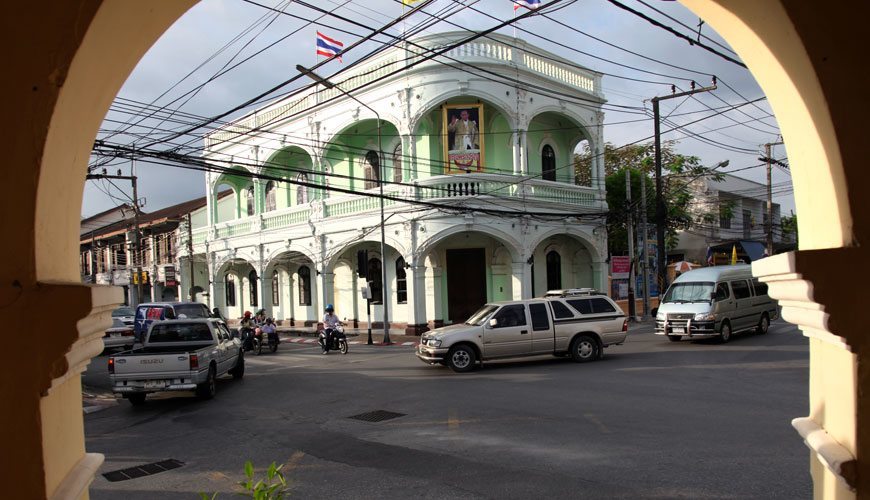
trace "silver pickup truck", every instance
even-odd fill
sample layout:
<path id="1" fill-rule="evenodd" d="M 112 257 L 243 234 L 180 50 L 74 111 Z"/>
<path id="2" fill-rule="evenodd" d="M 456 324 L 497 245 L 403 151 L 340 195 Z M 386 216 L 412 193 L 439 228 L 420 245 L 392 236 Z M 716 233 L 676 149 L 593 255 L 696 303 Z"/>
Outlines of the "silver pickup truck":
<path id="1" fill-rule="evenodd" d="M 143 404 L 148 393 L 164 391 L 195 391 L 200 398 L 209 399 L 214 396 L 216 388 L 216 378 L 228 373 L 238 380 L 244 376 L 244 357 L 241 342 L 232 336 L 227 326 L 222 320 L 211 318 L 160 321 L 151 324 L 142 347 L 111 356 L 108 361 L 108 366 L 113 392 L 120 394 L 134 405 Z"/>
<path id="2" fill-rule="evenodd" d="M 425 363 L 447 365 L 457 372 L 465 372 L 474 369 L 479 361 L 504 358 L 548 354 L 559 356 L 571 356 L 575 361 L 584 362 L 602 358 L 605 346 L 624 343 L 627 333 L 627 322 L 624 312 L 607 296 L 586 293 L 576 296 L 569 295 L 516 301 L 497 302 L 486 304 L 465 322 L 433 330 L 424 334 L 415 355 Z"/>

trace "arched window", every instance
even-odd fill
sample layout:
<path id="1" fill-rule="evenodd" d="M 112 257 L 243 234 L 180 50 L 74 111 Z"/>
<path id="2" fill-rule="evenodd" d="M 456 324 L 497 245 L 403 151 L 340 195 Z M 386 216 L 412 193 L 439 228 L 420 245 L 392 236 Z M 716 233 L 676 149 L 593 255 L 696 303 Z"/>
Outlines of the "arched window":
<path id="1" fill-rule="evenodd" d="M 266 183 L 265 192 L 265 211 L 271 211 L 276 210 L 276 184 L 273 180 Z"/>
<path id="2" fill-rule="evenodd" d="M 304 185 L 308 183 L 308 177 L 306 173 L 299 173 L 296 178 L 297 182 L 302 183 L 297 185 L 296 197 L 297 199 L 297 205 L 305 204 L 309 202 L 309 191 L 308 186 Z"/>
<path id="3" fill-rule="evenodd" d="M 407 288 L 405 262 L 403 258 L 399 257 L 396 261 L 396 293 L 397 303 L 402 304 L 407 303 Z"/>
<path id="4" fill-rule="evenodd" d="M 396 146 L 393 152 L 393 182 L 398 183 L 402 182 L 403 173 L 402 168 L 402 144 L 400 143 L 396 145 Z"/>
<path id="5" fill-rule="evenodd" d="M 274 271 L 272 277 L 272 306 L 278 306 L 279 304 L 280 290 L 279 275 L 278 271 Z"/>
<path id="6" fill-rule="evenodd" d="M 378 304 L 383 303 L 383 286 L 381 260 L 373 258 L 368 260 L 367 273 L 367 278 L 370 284 L 372 303 Z"/>
<path id="7" fill-rule="evenodd" d="M 550 145 L 546 145 L 543 147 L 541 160 L 542 164 L 542 179 L 545 180 L 556 181 L 556 176 L 555 153 L 553 149 Z"/>
<path id="8" fill-rule="evenodd" d="M 367 152 L 365 157 L 364 174 L 365 180 L 364 189 L 372 189 L 378 185 L 380 177 L 380 169 L 379 156 L 377 152 L 371 150 Z"/>
<path id="9" fill-rule="evenodd" d="M 301 266 L 298 270 L 299 282 L 299 305 L 311 305 L 311 273 L 309 267 L 305 266 Z"/>
<path id="10" fill-rule="evenodd" d="M 250 216 L 254 215 L 255 211 L 254 194 L 254 186 L 249 186 L 246 191 L 246 195 L 247 215 Z"/>
<path id="11" fill-rule="evenodd" d="M 236 289 L 234 277 L 230 274 L 225 274 L 225 297 L 227 306 L 236 306 Z"/>
<path id="12" fill-rule="evenodd" d="M 557 290 L 562 288 L 561 275 L 561 258 L 559 253 L 555 251 L 548 252 L 546 257 L 547 275 L 547 290 Z"/>
<path id="13" fill-rule="evenodd" d="M 258 277 L 256 271 L 252 270 L 248 276 L 249 281 L 250 299 L 250 303 L 252 307 L 258 307 L 258 301 L 257 297 L 258 293 Z"/>

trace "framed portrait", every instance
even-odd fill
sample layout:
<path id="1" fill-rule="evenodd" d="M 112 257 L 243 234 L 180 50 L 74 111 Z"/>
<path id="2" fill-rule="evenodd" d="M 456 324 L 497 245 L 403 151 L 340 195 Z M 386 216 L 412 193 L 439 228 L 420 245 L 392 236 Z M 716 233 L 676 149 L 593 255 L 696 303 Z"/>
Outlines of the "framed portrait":
<path id="1" fill-rule="evenodd" d="M 458 104 L 442 106 L 442 118 L 443 156 L 445 160 L 444 173 L 449 174 L 457 174 L 477 172 L 483 171 L 484 161 L 484 112 L 482 104 Z"/>

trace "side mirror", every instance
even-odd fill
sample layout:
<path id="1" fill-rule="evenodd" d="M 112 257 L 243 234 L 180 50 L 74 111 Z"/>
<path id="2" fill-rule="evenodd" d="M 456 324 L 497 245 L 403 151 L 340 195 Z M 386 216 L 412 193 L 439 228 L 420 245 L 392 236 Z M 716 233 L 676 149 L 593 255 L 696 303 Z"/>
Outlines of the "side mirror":
<path id="1" fill-rule="evenodd" d="M 494 328 L 497 326 L 498 322 L 499 321 L 495 318 L 493 318 L 489 320 L 488 324 L 490 328 Z"/>

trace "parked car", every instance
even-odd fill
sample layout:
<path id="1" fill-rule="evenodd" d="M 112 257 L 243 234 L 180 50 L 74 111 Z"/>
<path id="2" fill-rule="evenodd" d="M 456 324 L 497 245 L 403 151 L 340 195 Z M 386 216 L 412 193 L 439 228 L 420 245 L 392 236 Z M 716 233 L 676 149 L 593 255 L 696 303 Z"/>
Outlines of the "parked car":
<path id="1" fill-rule="evenodd" d="M 151 324 L 145 337 L 143 346 L 108 358 L 108 368 L 113 392 L 120 394 L 134 405 L 143 404 L 148 393 L 167 391 L 195 391 L 200 398 L 209 399 L 215 395 L 217 378 L 228 373 L 238 380 L 244 376 L 244 357 L 240 340 L 232 338 L 226 324 L 221 320 L 210 318 L 155 321 Z"/>
<path id="2" fill-rule="evenodd" d="M 205 304 L 194 302 L 155 302 L 153 303 L 142 303 L 137 306 L 134 321 L 134 338 L 137 343 L 141 342 L 150 325 L 155 321 L 169 320 L 174 319 L 207 318 L 213 317 Z"/>
<path id="3" fill-rule="evenodd" d="M 112 349 L 121 347 L 125 350 L 133 349 L 134 343 L 132 320 L 130 325 L 125 324 L 119 317 L 113 317 L 113 326 L 106 330 L 103 338 L 104 350 Z"/>
<path id="4" fill-rule="evenodd" d="M 664 296 L 656 314 L 656 334 L 665 336 L 671 341 L 678 341 L 684 338 L 692 339 L 717 338 L 722 342 L 728 342 L 734 333 L 751 330 L 762 334 L 767 333 L 771 320 L 778 318 L 778 309 L 776 301 L 768 296 L 767 285 L 752 277 L 750 265 L 735 265 L 731 266 L 715 266 L 692 270 L 682 274 L 671 284 Z"/>
<path id="5" fill-rule="evenodd" d="M 112 318 L 121 321 L 125 325 L 132 327 L 134 323 L 135 313 L 134 308 L 127 306 L 123 306 L 116 309 L 112 312 Z"/>
<path id="6" fill-rule="evenodd" d="M 571 356 L 575 361 L 582 362 L 600 359 L 606 346 L 624 343 L 627 333 L 627 318 L 619 306 L 608 297 L 584 292 L 550 295 L 544 298 L 490 303 L 483 306 L 465 322 L 433 330 L 424 334 L 415 355 L 427 364 L 445 364 L 459 373 L 473 370 L 480 361 L 514 357 L 548 354 L 559 356 Z"/>

